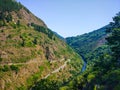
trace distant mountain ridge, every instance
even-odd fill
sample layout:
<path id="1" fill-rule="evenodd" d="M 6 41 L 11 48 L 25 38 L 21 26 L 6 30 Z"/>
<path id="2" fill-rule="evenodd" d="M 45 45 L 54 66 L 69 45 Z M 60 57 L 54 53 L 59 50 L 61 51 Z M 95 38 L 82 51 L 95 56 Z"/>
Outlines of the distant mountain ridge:
<path id="1" fill-rule="evenodd" d="M 88 54 L 92 52 L 94 52 L 94 50 L 95 50 L 103 45 L 105 45 L 106 41 L 105 39 L 107 36 L 106 30 L 109 26 L 110 28 L 110 25 L 107 25 L 97 30 L 91 31 L 93 32 L 82 34 L 84 35 L 79 35 L 75 37 L 70 37 L 66 38 L 66 41 L 68 44 L 69 45 L 80 55 L 85 56 L 83 57 L 87 58 Z"/>

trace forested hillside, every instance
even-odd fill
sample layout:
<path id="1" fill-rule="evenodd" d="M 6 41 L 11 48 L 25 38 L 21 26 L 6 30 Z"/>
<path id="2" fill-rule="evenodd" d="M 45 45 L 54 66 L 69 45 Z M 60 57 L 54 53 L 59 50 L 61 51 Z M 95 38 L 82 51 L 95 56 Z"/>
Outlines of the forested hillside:
<path id="1" fill-rule="evenodd" d="M 61 90 L 119 90 L 120 88 L 120 13 L 119 13 L 113 18 L 113 22 L 111 22 L 109 27 L 107 28 L 106 29 L 106 33 L 109 35 L 105 38 L 106 40 L 107 46 L 103 45 L 98 48 L 94 52 L 90 51 L 89 52 L 89 53 L 95 60 L 91 61 L 89 61 L 86 71 L 82 74 L 78 76 L 74 79 L 68 83 L 68 84 L 61 88 Z M 98 53 L 102 51 L 102 55 L 101 53 Z M 99 52 L 99 48 L 101 48 L 100 50 Z M 94 58 L 95 57 L 94 56 L 97 57 L 98 58 Z M 91 47 L 86 47 L 89 48 Z M 82 47 L 84 47 L 83 45 Z M 106 50 L 107 48 L 107 52 Z M 86 55 L 85 53 L 84 55 Z M 76 51 L 76 48 L 75 49 Z"/>
<path id="2" fill-rule="evenodd" d="M 80 55 L 84 57 L 86 60 L 86 61 L 90 61 L 95 59 L 93 58 L 97 58 L 97 56 L 99 56 L 101 54 L 103 54 L 103 52 L 107 52 L 108 51 L 105 38 L 107 37 L 106 29 L 111 26 L 109 25 L 107 25 L 99 29 L 92 32 L 81 35 L 79 35 L 75 37 L 70 37 L 66 38 L 66 42 Z M 98 53 L 99 55 L 97 55 Z"/>

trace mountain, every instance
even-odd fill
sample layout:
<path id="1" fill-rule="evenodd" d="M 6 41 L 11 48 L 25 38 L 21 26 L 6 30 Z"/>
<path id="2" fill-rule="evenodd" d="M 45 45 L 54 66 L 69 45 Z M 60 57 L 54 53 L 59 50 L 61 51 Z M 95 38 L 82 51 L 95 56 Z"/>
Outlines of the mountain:
<path id="1" fill-rule="evenodd" d="M 109 22 L 111 23 L 109 25 L 95 31 L 80 36 L 67 38 L 67 40 L 68 44 L 72 46 L 81 56 L 82 54 L 84 58 L 87 62 L 87 67 L 85 71 L 81 74 L 76 77 L 72 80 L 68 82 L 69 83 L 65 85 L 60 88 L 60 90 L 119 90 L 120 88 L 120 12 L 114 17 L 113 18 L 113 22 Z M 80 51 L 82 50 L 83 52 Z"/>
<path id="2" fill-rule="evenodd" d="M 20 3 L 19 3 L 14 0 L 0 0 L 0 90 L 26 90 L 34 86 L 35 86 L 36 83 L 42 79 L 49 79 L 51 83 L 53 81 L 54 81 L 58 82 L 62 84 L 62 83 L 66 82 L 76 74 L 80 72 L 82 68 L 83 62 L 80 56 L 72 49 L 62 40 L 51 30 L 50 30 L 44 22 L 40 19 L 34 15 L 25 7 Z"/>
<path id="3" fill-rule="evenodd" d="M 94 53 L 92 52 L 101 51 L 98 53 L 102 53 L 103 48 L 106 49 L 106 47 L 107 47 L 105 38 L 106 38 L 108 34 L 106 33 L 106 29 L 110 27 L 110 25 L 107 25 L 97 30 L 91 31 L 93 32 L 82 34 L 84 35 L 79 35 L 75 37 L 70 37 L 66 38 L 66 41 L 68 44 L 69 45 L 80 55 L 84 57 L 86 60 L 87 61 L 91 60 L 90 55 L 91 53 L 92 55 L 93 56 L 98 56 L 95 52 L 95 55 L 93 55 Z"/>

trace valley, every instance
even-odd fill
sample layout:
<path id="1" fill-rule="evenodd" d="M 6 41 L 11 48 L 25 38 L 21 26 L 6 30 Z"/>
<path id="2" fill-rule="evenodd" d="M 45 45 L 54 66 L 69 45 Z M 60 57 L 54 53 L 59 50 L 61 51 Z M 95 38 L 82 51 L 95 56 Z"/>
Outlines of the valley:
<path id="1" fill-rule="evenodd" d="M 64 38 L 54 31 L 50 29 L 44 21 L 36 16 L 28 9 L 19 2 L 15 0 L 0 0 L 0 90 L 119 90 L 120 88 L 120 12 L 113 17 L 113 21 L 106 25 L 98 29 L 91 32 L 80 35 L 69 37 Z"/>

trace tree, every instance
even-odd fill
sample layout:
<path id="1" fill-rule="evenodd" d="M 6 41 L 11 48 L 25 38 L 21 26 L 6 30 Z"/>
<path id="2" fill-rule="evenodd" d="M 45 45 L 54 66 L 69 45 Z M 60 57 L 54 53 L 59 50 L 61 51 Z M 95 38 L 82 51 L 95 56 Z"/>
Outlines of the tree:
<path id="1" fill-rule="evenodd" d="M 110 29 L 108 30 L 110 33 L 110 34 L 106 39 L 108 42 L 109 47 L 110 45 L 111 50 L 113 53 L 113 59 L 115 62 L 115 63 L 120 65 L 120 11 L 113 19 L 113 21 L 115 22 L 111 23 L 111 27 L 107 29 Z"/>
<path id="2" fill-rule="evenodd" d="M 20 26 L 20 20 L 17 20 L 17 25 Z"/>
<path id="3" fill-rule="evenodd" d="M 12 21 L 12 15 L 10 13 L 6 16 L 6 20 L 7 22 Z"/>

